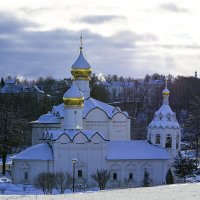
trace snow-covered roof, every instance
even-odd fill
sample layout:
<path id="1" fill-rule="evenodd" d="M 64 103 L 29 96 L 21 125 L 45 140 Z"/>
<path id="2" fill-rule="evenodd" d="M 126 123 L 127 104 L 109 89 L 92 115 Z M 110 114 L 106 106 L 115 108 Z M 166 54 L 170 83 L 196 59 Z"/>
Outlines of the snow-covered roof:
<path id="1" fill-rule="evenodd" d="M 53 160 L 53 154 L 52 150 L 48 144 L 46 143 L 41 143 L 43 144 L 38 144 L 26 149 L 26 150 L 23 151 L 16 155 L 12 157 L 14 161 L 15 160 L 22 160 L 20 159 L 27 160 Z"/>
<path id="2" fill-rule="evenodd" d="M 107 143 L 106 148 L 106 159 L 109 160 L 140 160 L 153 159 L 162 160 L 166 160 L 170 159 L 170 157 L 167 151 L 167 150 L 164 149 L 153 145 L 148 143 L 148 142 L 140 140 L 133 140 L 131 141 L 112 141 Z"/>
<path id="3" fill-rule="evenodd" d="M 16 80 L 17 79 L 7 79 L 6 81 L 5 79 L 5 84 L 15 84 Z"/>
<path id="4" fill-rule="evenodd" d="M 94 109 L 97 108 L 105 112 L 109 119 L 110 118 L 111 118 L 118 113 L 122 113 L 127 117 L 129 117 L 127 112 L 122 112 L 119 107 L 115 107 L 102 102 L 92 98 L 89 98 L 84 100 L 83 115 L 84 118 L 86 118 L 89 112 Z M 57 106 L 53 106 L 52 111 L 51 113 L 45 114 L 39 117 L 39 119 L 31 123 L 60 123 L 60 118 L 63 118 L 64 116 L 64 104 L 62 103 Z"/>
<path id="5" fill-rule="evenodd" d="M 72 69 L 87 69 L 91 68 L 90 64 L 87 62 L 83 55 L 82 50 L 80 50 L 80 52 L 79 56 L 76 60 L 72 66 Z"/>
<path id="6" fill-rule="evenodd" d="M 111 118 L 117 113 L 121 113 L 121 112 L 120 108 L 116 107 L 114 107 L 112 106 L 97 100 L 92 98 L 88 98 L 88 99 L 84 101 L 84 103 L 83 116 L 86 117 L 88 113 L 92 110 L 96 108 L 98 108 L 105 112 L 108 117 Z"/>
<path id="7" fill-rule="evenodd" d="M 74 80 L 71 86 L 64 94 L 63 98 L 83 98 L 83 94 L 82 93 L 77 87 L 75 82 Z"/>
<path id="8" fill-rule="evenodd" d="M 169 105 L 162 105 L 158 111 L 156 112 L 155 113 L 154 117 L 150 124 L 149 125 L 150 128 L 180 128 L 180 126 L 176 118 L 176 114 L 172 111 Z"/>
<path id="9" fill-rule="evenodd" d="M 106 138 L 105 138 L 103 133 L 92 130 L 76 130 L 72 129 L 74 130 L 49 130 L 44 132 L 42 137 L 41 140 L 50 140 L 54 141 L 58 139 L 63 135 L 69 136 L 67 137 L 72 141 L 74 140 L 75 136 L 79 134 L 83 134 L 88 140 L 89 141 L 91 141 L 92 137 L 93 137 L 97 134 L 104 140 L 106 140 Z"/>
<path id="10" fill-rule="evenodd" d="M 39 88 L 39 87 L 35 85 L 34 87 L 36 91 L 42 93 L 46 93 L 44 91 Z"/>
<path id="11" fill-rule="evenodd" d="M 4 87 L 0 89 L 0 93 L 25 93 L 34 92 L 43 93 L 44 95 L 44 91 L 43 91 L 36 86 L 36 85 L 20 84 L 16 84 L 15 82 L 11 81 L 10 82 L 6 82 L 4 86 L 2 86 Z"/>
<path id="12" fill-rule="evenodd" d="M 56 114 L 50 113 L 46 113 L 48 114 L 41 115 L 37 120 L 32 122 L 33 123 L 51 123 L 49 124 L 53 123 L 57 123 L 56 124 L 60 123 L 60 118 L 56 116 L 54 115 Z"/>

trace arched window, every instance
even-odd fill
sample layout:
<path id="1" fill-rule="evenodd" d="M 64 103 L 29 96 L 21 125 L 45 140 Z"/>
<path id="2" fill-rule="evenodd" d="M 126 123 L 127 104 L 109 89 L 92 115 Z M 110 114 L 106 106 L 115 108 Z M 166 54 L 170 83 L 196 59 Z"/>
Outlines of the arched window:
<path id="1" fill-rule="evenodd" d="M 155 139 L 155 144 L 160 144 L 160 134 L 156 134 Z"/>
<path id="2" fill-rule="evenodd" d="M 165 148 L 171 148 L 172 146 L 172 137 L 169 133 L 166 138 L 165 144 Z"/>
<path id="3" fill-rule="evenodd" d="M 176 138 L 176 149 L 179 149 L 179 135 L 177 135 Z"/>

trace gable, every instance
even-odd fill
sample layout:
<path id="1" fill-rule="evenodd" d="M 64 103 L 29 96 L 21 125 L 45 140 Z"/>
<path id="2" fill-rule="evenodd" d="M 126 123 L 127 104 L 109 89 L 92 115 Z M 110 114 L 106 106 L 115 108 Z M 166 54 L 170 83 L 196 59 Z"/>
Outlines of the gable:
<path id="1" fill-rule="evenodd" d="M 73 141 L 76 143 L 85 143 L 89 141 L 86 135 L 81 132 L 78 133 L 74 136 Z"/>
<path id="2" fill-rule="evenodd" d="M 108 120 L 109 117 L 108 116 L 105 111 L 99 108 L 95 108 L 93 109 L 87 114 L 85 118 L 88 120 L 97 121 L 103 121 Z"/>

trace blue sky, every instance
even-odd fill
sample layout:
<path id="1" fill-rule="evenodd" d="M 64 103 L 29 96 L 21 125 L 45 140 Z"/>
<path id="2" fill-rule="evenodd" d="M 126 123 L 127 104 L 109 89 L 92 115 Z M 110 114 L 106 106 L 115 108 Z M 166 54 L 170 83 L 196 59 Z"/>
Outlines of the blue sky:
<path id="1" fill-rule="evenodd" d="M 171 1 L 161 0 L 153 0 L 149 1 L 143 0 L 138 1 L 134 0 L 83 0 L 47 0 L 34 1 L 30 0 L 8 0 L 6 1 L 0 1 L 0 76 L 14 75 L 31 79 L 37 78 L 41 76 L 52 76 L 56 78 L 64 78 L 70 76 L 70 68 L 79 53 L 79 40 L 81 32 L 83 33 L 83 39 L 85 54 L 92 68 L 94 73 L 115 74 L 122 75 L 126 77 L 131 76 L 137 78 L 143 77 L 147 74 L 155 73 L 191 76 L 200 67 L 200 30 L 198 26 L 200 19 L 200 14 L 199 10 L 200 4 L 197 0 L 175 0 Z"/>

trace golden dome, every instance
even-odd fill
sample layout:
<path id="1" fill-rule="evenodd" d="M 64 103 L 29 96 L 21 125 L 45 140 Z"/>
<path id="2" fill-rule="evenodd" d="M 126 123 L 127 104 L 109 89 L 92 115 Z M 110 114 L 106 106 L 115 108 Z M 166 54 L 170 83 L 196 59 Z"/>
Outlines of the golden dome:
<path id="1" fill-rule="evenodd" d="M 84 103 L 84 98 L 82 93 L 77 87 L 75 83 L 76 82 L 73 82 L 69 90 L 65 92 L 64 96 L 63 97 L 63 102 L 65 107 L 83 107 Z"/>
<path id="2" fill-rule="evenodd" d="M 84 98 L 63 98 L 63 102 L 65 107 L 83 107 L 84 103 Z"/>
<path id="3" fill-rule="evenodd" d="M 162 92 L 163 96 L 169 96 L 170 94 L 170 92 L 167 87 L 167 79 L 165 79 L 165 88 Z"/>
<path id="4" fill-rule="evenodd" d="M 78 57 L 72 66 L 71 72 L 72 76 L 73 74 L 74 80 L 90 80 L 90 78 L 92 71 L 90 64 L 88 63 L 83 54 L 82 37 L 82 36 L 81 34 L 80 43 L 81 43 L 80 48 L 80 53 Z"/>
<path id="5" fill-rule="evenodd" d="M 170 92 L 166 87 L 162 92 L 163 95 L 169 95 L 170 93 Z"/>

